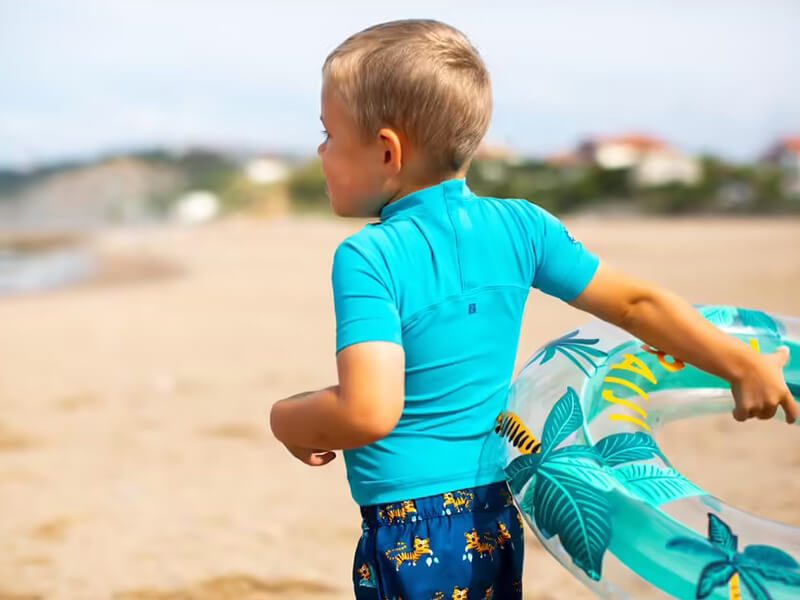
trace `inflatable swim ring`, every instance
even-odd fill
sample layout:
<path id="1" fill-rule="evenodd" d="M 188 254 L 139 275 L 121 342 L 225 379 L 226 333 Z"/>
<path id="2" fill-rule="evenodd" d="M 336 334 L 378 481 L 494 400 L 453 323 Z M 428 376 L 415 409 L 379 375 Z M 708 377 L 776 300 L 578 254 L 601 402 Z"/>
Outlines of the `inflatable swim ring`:
<path id="1" fill-rule="evenodd" d="M 525 520 L 552 555 L 601 598 L 627 598 L 800 599 L 800 528 L 770 521 L 728 506 L 679 473 L 656 444 L 652 433 L 667 423 L 693 416 L 733 411 L 733 402 L 729 383 L 650 347 L 621 329 L 598 320 L 545 344 L 525 365 L 511 387 L 507 410 L 499 416 L 493 438 L 507 457 L 505 471 L 516 502 Z M 792 353 L 783 373 L 796 400 L 800 399 L 800 320 L 774 316 L 760 311 L 724 306 L 696 305 L 701 314 L 718 328 L 749 343 L 760 352 L 771 353 L 784 344 Z"/>

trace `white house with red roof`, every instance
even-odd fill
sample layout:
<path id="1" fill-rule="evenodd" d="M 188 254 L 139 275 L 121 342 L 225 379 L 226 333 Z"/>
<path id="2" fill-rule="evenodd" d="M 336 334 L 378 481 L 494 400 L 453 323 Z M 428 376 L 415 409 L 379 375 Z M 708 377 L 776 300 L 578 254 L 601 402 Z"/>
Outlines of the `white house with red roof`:
<path id="1" fill-rule="evenodd" d="M 652 136 L 641 134 L 627 134 L 616 136 L 598 137 L 584 141 L 579 147 L 577 153 L 585 160 L 605 169 L 630 169 L 633 182 L 640 187 L 649 187 L 675 183 L 690 185 L 697 183 L 703 174 L 698 160 L 678 150 L 663 140 Z"/>
<path id="2" fill-rule="evenodd" d="M 763 162 L 774 165 L 782 169 L 787 176 L 785 180 L 785 191 L 792 195 L 800 196 L 800 136 L 787 137 L 777 141 L 768 151 L 763 158 Z"/>
<path id="3" fill-rule="evenodd" d="M 765 155 L 764 160 L 766 162 L 774 164 L 792 173 L 800 174 L 800 136 L 795 137 L 788 137 L 778 141 L 773 145 Z"/>

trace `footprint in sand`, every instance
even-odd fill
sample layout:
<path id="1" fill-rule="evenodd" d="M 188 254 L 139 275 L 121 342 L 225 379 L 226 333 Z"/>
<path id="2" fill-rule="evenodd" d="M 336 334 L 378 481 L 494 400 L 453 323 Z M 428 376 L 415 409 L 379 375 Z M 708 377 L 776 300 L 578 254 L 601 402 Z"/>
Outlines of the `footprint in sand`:
<path id="1" fill-rule="evenodd" d="M 15 431 L 0 423 L 0 452 L 5 451 L 13 451 L 26 449 L 35 445 L 38 443 L 35 439 L 27 435 Z"/>
<path id="2" fill-rule="evenodd" d="M 73 412 L 84 408 L 88 408 L 100 404 L 101 402 L 100 398 L 90 393 L 77 393 L 63 397 L 56 402 L 55 407 L 60 410 L 67 412 Z"/>
<path id="3" fill-rule="evenodd" d="M 69 528 L 81 519 L 71 517 L 60 517 L 37 525 L 30 533 L 30 536 L 36 539 L 44 541 L 60 541 L 65 538 Z"/>

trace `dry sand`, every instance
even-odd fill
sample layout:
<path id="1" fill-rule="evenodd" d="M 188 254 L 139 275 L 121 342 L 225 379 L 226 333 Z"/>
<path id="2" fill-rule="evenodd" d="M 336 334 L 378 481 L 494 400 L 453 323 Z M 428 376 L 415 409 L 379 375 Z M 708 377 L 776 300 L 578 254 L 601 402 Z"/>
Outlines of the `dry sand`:
<path id="1" fill-rule="evenodd" d="M 311 469 L 292 459 L 268 434 L 267 416 L 271 403 L 283 396 L 335 383 L 333 318 L 329 274 L 332 251 L 340 240 L 361 226 L 360 222 L 288 218 L 264 222 L 237 219 L 197 229 L 107 233 L 95 243 L 108 259 L 100 281 L 42 294 L 0 298 L 0 599 L 46 598 L 69 600 L 333 599 L 350 597 L 350 568 L 359 528 L 358 511 L 348 495 L 341 457 L 323 469 Z M 800 316 L 800 221 L 787 219 L 749 220 L 598 220 L 587 218 L 567 221 L 575 235 L 609 262 L 675 290 L 692 302 L 733 304 Z M 690 478 L 733 505 L 800 526 L 800 435 L 780 422 L 738 422 L 721 415 L 672 425 L 658 436 L 669 457 Z M 589 316 L 533 291 L 524 325 L 517 366 L 540 344 L 586 321 Z M 525 598 L 580 599 L 590 595 L 528 535 Z"/>

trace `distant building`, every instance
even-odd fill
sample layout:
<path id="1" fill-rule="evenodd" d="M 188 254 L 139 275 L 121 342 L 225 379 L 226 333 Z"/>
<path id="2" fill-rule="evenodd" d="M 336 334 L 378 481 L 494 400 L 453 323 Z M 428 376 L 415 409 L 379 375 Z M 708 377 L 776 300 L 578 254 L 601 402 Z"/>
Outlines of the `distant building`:
<path id="1" fill-rule="evenodd" d="M 291 170 L 289 164 L 285 161 L 276 157 L 263 156 L 251 159 L 244 166 L 244 171 L 248 179 L 254 183 L 265 184 L 279 183 L 288 179 Z"/>
<path id="2" fill-rule="evenodd" d="M 773 145 L 764 156 L 764 161 L 773 164 L 793 173 L 800 173 L 800 136 L 796 137 L 790 137 L 780 140 Z"/>
<path id="3" fill-rule="evenodd" d="M 217 197 L 214 193 L 203 190 L 194 190 L 186 193 L 177 200 L 172 209 L 172 215 L 175 220 L 184 224 L 195 224 L 205 222 L 213 219 L 218 215 L 220 208 L 220 204 Z"/>
<path id="4" fill-rule="evenodd" d="M 681 152 L 659 138 L 638 134 L 630 134 L 621 136 L 596 138 L 585 141 L 579 147 L 576 154 L 588 163 L 595 164 L 604 169 L 630 169 L 633 183 L 640 187 L 651 187 L 673 183 L 694 184 L 700 180 L 702 173 L 699 161 Z"/>
<path id="5" fill-rule="evenodd" d="M 509 166 L 518 165 L 521 161 L 521 157 L 509 148 L 501 145 L 492 145 L 484 143 L 479 146 L 474 156 L 474 163 L 482 178 L 487 180 L 496 182 L 502 180 L 506 175 Z"/>
<path id="6" fill-rule="evenodd" d="M 501 161 L 509 163 L 513 163 L 519 160 L 518 155 L 512 150 L 505 146 L 497 144 L 490 144 L 484 143 L 480 145 L 475 154 L 475 160 L 492 160 Z"/>
<path id="7" fill-rule="evenodd" d="M 789 195 L 800 197 L 800 136 L 796 137 L 788 137 L 778 141 L 767 151 L 762 160 L 763 163 L 773 165 L 778 167 L 785 173 L 784 191 Z"/>
<path id="8" fill-rule="evenodd" d="M 585 166 L 589 163 L 579 152 L 567 151 L 549 155 L 543 161 L 548 165 L 555 168 L 565 169 L 576 168 Z"/>

